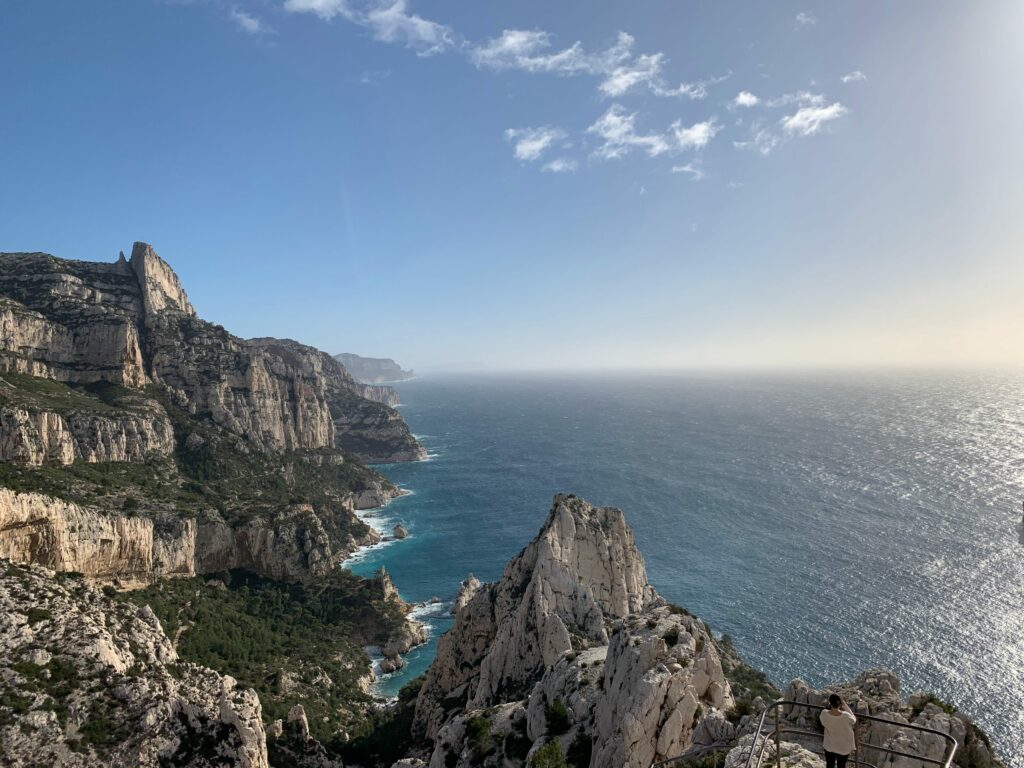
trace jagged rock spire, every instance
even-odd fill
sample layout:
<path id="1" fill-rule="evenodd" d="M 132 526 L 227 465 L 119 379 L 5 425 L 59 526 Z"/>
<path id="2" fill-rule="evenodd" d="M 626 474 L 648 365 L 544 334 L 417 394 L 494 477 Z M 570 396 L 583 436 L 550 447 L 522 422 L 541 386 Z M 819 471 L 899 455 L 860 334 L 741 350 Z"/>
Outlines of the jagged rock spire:
<path id="1" fill-rule="evenodd" d="M 165 310 L 180 311 L 192 317 L 196 314 L 177 276 L 169 265 L 157 255 L 151 245 L 136 241 L 133 246 L 130 264 L 137 276 L 141 289 L 145 313 L 148 319 L 152 314 Z"/>

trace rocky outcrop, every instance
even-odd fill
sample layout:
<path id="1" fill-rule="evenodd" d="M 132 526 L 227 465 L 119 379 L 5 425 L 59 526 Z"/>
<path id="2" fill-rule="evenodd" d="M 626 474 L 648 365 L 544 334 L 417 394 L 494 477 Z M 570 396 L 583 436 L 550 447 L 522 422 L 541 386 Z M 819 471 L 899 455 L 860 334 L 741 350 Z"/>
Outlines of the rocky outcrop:
<path id="1" fill-rule="evenodd" d="M 200 666 L 181 662 L 151 609 L 113 601 L 79 581 L 59 579 L 42 568 L 0 563 L 0 763 L 11 766 L 55 765 L 78 768 L 102 765 L 112 768 L 155 768 L 159 766 L 269 768 L 260 703 L 254 690 L 241 690 L 233 679 Z"/>
<path id="2" fill-rule="evenodd" d="M 642 557 L 620 510 L 595 507 L 574 496 L 558 496 L 539 536 L 508 564 L 501 581 L 465 590 L 473 594 L 457 612 L 454 628 L 439 640 L 437 653 L 416 703 L 415 732 L 435 741 L 431 767 L 473 764 L 481 759 L 479 746 L 466 732 L 486 728 L 492 735 L 494 761 L 516 758 L 507 749 L 534 750 L 555 739 L 565 751 L 575 743 L 586 743 L 592 754 L 591 768 L 647 767 L 655 760 L 674 755 L 691 745 L 702 723 L 731 705 L 731 696 L 714 643 L 703 623 L 665 603 L 649 585 Z M 476 719 L 489 719 L 485 727 Z"/>
<path id="3" fill-rule="evenodd" d="M 333 445 L 370 463 L 386 463 L 421 460 L 426 457 L 425 451 L 412 435 L 399 413 L 392 408 L 364 396 L 364 386 L 356 382 L 341 364 L 329 355 L 316 349 L 291 340 L 261 338 L 251 340 L 251 344 L 274 355 L 296 369 L 309 372 L 320 384 L 333 426 Z"/>
<path id="4" fill-rule="evenodd" d="M 370 461 L 407 461 L 425 457 L 400 416 L 386 404 L 395 400 L 394 393 L 379 387 L 371 391 L 354 381 L 341 364 L 326 354 L 293 342 L 264 339 L 248 342 L 198 318 L 174 271 L 146 243 L 135 243 L 130 263 L 123 256 L 114 264 L 64 261 L 45 254 L 0 254 L 0 372 L 23 373 L 80 385 L 103 382 L 138 388 L 152 382 L 163 386 L 174 403 L 191 414 L 207 418 L 263 451 L 308 450 L 337 446 Z"/>
<path id="5" fill-rule="evenodd" d="M 819 690 L 813 689 L 801 680 L 793 680 L 782 697 L 799 704 L 784 706 L 780 713 L 784 726 L 802 730 L 820 731 L 818 707 L 825 706 L 830 693 L 839 693 L 857 715 L 868 715 L 890 721 L 882 723 L 862 718 L 858 726 L 858 738 L 864 747 L 860 759 L 876 765 L 898 765 L 902 768 L 925 768 L 945 759 L 949 741 L 941 736 L 899 726 L 910 724 L 932 729 L 952 737 L 957 747 L 954 764 L 963 768 L 998 768 L 1002 764 L 992 752 L 986 737 L 966 715 L 931 695 L 916 693 L 904 699 L 898 677 L 888 670 L 877 669 L 863 672 L 853 681 L 841 683 Z M 748 739 L 731 752 L 728 764 L 744 764 L 750 743 Z M 820 738 L 795 738 L 805 749 L 820 750 Z M 892 756 L 882 749 L 890 749 L 918 756 L 925 759 Z M 740 728 L 747 731 L 754 729 L 754 718 L 747 718 Z"/>
<path id="6" fill-rule="evenodd" d="M 76 461 L 95 462 L 143 462 L 150 458 L 171 455 L 175 446 L 173 428 L 165 413 L 154 402 L 154 408 L 147 412 L 90 413 L 86 412 L 59 413 L 54 411 L 0 405 L 0 460 L 31 466 L 50 464 L 68 465 Z"/>
<path id="7" fill-rule="evenodd" d="M 130 265 L 137 277 L 141 291 L 145 317 L 150 318 L 165 310 L 170 310 L 190 316 L 195 316 L 195 312 L 177 276 L 166 262 L 160 258 L 149 244 L 136 242 L 133 247 Z M 124 257 L 122 252 L 120 258 L 122 262 Z"/>
<path id="8" fill-rule="evenodd" d="M 370 358 L 348 353 L 342 353 L 335 356 L 357 381 L 368 384 L 374 384 L 406 380 L 414 376 L 413 370 L 405 371 L 393 360 L 389 358 Z"/>
<path id="9" fill-rule="evenodd" d="M 400 404 L 400 399 L 396 390 L 389 386 L 363 384 L 359 384 L 358 393 L 363 397 L 369 400 L 380 403 L 392 408 Z"/>
<path id="10" fill-rule="evenodd" d="M 461 582 L 459 590 L 454 600 L 450 609 L 450 614 L 455 616 L 467 605 L 470 600 L 482 586 L 481 582 L 471 573 L 467 578 Z"/>
<path id="11" fill-rule="evenodd" d="M 357 548 L 377 541 L 377 534 L 370 529 L 359 539 L 332 531 L 332 520 L 318 515 L 309 504 L 294 504 L 272 515 L 254 517 L 241 524 L 231 525 L 215 512 L 208 512 L 195 519 L 182 519 L 174 515 L 132 516 L 104 513 L 74 503 L 34 493 L 19 493 L 0 487 L 0 556 L 19 562 L 40 564 L 57 571 L 79 573 L 90 579 L 128 587 L 144 585 L 159 577 L 184 576 L 241 568 L 283 581 L 304 581 L 330 572 Z"/>
<path id="12" fill-rule="evenodd" d="M 0 371 L 22 373 L 82 384 L 104 382 L 133 387 L 143 386 L 148 380 L 141 345 L 139 322 L 142 315 L 142 301 L 136 277 L 125 261 L 109 264 L 60 260 L 43 253 L 0 254 Z"/>

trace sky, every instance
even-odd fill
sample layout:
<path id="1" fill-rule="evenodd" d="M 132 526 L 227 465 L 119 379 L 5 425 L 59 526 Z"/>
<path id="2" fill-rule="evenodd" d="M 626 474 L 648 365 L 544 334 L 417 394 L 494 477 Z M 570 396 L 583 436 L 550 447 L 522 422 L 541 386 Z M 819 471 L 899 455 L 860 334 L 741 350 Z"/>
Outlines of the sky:
<path id="1" fill-rule="evenodd" d="M 641 368 L 1024 365 L 1024 98 L 1024 5 L 1016 0 L 865 2 L 595 2 L 591 0 L 468 2 L 416 0 L 63 0 L 0 0 L 0 251 L 46 251 L 65 258 L 112 261 L 135 240 L 148 241 L 175 268 L 200 315 L 244 337 L 285 336 L 331 351 L 390 357 L 416 368 Z"/>

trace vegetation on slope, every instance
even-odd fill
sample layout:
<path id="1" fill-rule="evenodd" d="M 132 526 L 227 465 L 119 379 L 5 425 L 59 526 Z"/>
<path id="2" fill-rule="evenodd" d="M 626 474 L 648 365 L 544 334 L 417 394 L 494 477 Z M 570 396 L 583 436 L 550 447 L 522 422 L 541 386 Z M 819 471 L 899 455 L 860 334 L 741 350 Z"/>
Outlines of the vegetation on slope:
<path id="1" fill-rule="evenodd" d="M 164 513 L 192 516 L 203 510 L 219 512 L 229 523 L 239 522 L 260 514 L 268 515 L 290 504 L 309 503 L 336 527 L 331 533 L 359 538 L 368 532 L 367 526 L 341 508 L 347 495 L 374 487 L 391 486 L 383 477 L 335 448 L 309 452 L 266 453 L 252 449 L 240 438 L 214 425 L 207 416 L 194 416 L 173 404 L 162 387 L 150 386 L 143 395 L 114 385 L 71 386 L 47 379 L 16 374 L 0 375 L 0 403 L 53 411 L 115 414 L 119 411 L 160 408 L 168 414 L 174 430 L 176 449 L 171 457 L 153 457 L 144 463 L 77 463 L 67 466 L 24 467 L 8 463 L 0 464 L 0 485 L 14 490 L 46 494 L 110 512 L 131 514 Z"/>
<path id="2" fill-rule="evenodd" d="M 167 634 L 175 640 L 180 659 L 198 663 L 236 678 L 243 687 L 252 687 L 258 692 L 266 721 L 285 718 L 294 704 L 304 705 L 312 733 L 324 743 L 336 742 L 340 733 L 357 734 L 364 732 L 373 718 L 371 699 L 360 687 L 360 678 L 366 675 L 370 662 L 361 645 L 383 643 L 403 626 L 406 612 L 400 602 L 385 597 L 379 581 L 363 579 L 341 569 L 328 578 L 305 584 L 284 584 L 241 571 L 220 574 L 214 579 L 193 578 L 163 581 L 143 590 L 121 594 L 122 599 L 153 608 Z"/>

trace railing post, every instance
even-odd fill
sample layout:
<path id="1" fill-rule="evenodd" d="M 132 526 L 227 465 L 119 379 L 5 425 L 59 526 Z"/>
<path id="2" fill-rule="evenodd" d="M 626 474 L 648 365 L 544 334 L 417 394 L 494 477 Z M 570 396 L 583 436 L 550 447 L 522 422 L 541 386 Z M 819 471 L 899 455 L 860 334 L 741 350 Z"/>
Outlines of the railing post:
<path id="1" fill-rule="evenodd" d="M 776 755 L 776 768 L 781 768 L 780 730 L 779 719 L 779 708 L 777 705 L 774 709 L 774 732 Z"/>

